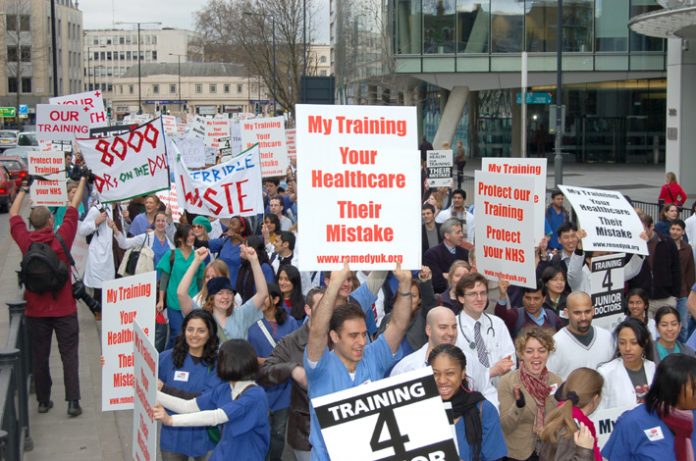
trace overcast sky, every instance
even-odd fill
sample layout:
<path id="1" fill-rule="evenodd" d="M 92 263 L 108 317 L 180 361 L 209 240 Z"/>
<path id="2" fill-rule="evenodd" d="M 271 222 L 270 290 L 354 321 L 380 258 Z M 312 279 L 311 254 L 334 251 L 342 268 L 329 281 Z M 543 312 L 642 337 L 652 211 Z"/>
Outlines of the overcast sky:
<path id="1" fill-rule="evenodd" d="M 83 12 L 83 21 L 84 29 L 94 29 L 111 28 L 114 22 L 123 21 L 131 22 L 138 21 L 142 22 L 153 21 L 161 22 L 163 27 L 170 27 L 194 30 L 194 13 L 199 10 L 206 4 L 206 0 L 80 0 L 79 7 Z M 315 4 L 322 5 L 316 16 L 317 30 L 316 41 L 323 43 L 329 43 L 329 17 L 328 0 L 316 0 Z"/>

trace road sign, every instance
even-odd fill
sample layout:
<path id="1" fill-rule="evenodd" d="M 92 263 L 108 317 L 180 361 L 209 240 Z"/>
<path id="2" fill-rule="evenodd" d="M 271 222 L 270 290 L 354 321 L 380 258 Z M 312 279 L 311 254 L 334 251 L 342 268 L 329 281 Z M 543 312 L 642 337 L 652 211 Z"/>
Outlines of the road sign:
<path id="1" fill-rule="evenodd" d="M 18 111 L 20 118 L 27 118 L 28 116 L 28 105 L 22 104 L 20 104 L 19 107 L 19 111 Z"/>
<path id="2" fill-rule="evenodd" d="M 526 104 L 537 104 L 548 105 L 552 103 L 552 97 L 551 93 L 543 92 L 526 92 Z M 521 97 L 521 93 L 517 93 L 516 101 L 517 105 L 522 103 Z"/>
<path id="3" fill-rule="evenodd" d="M 15 117 L 16 113 L 16 109 L 13 107 L 0 107 L 0 117 Z"/>

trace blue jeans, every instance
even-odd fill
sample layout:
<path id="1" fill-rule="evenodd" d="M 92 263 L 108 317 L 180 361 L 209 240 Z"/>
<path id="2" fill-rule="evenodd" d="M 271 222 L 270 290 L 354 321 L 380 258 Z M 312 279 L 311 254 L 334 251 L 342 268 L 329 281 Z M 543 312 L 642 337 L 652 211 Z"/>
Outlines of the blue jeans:
<path id="1" fill-rule="evenodd" d="M 171 308 L 167 307 L 167 313 L 169 328 L 169 337 L 167 343 L 166 350 L 173 348 L 174 343 L 177 337 L 181 332 L 183 321 L 183 316 L 180 310 L 175 310 Z"/>
<path id="2" fill-rule="evenodd" d="M 678 339 L 679 341 L 684 343 L 687 341 L 688 337 L 689 322 L 690 316 L 688 312 L 687 301 L 687 297 L 677 298 L 677 307 L 676 307 L 680 317 L 681 327 L 680 333 Z"/>

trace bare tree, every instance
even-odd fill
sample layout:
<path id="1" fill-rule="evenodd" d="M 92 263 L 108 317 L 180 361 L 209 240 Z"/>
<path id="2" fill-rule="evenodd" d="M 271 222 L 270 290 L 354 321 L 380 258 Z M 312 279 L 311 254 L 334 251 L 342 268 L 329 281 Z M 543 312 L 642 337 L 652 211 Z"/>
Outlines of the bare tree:
<path id="1" fill-rule="evenodd" d="M 249 72 L 260 76 L 265 86 L 270 90 L 280 109 L 292 112 L 298 100 L 301 77 L 312 64 L 303 37 L 306 12 L 306 41 L 310 43 L 313 32 L 312 22 L 313 0 L 266 0 L 262 2 L 247 0 L 209 0 L 205 7 L 196 13 L 197 30 L 200 35 L 206 61 L 238 62 L 246 66 Z"/>

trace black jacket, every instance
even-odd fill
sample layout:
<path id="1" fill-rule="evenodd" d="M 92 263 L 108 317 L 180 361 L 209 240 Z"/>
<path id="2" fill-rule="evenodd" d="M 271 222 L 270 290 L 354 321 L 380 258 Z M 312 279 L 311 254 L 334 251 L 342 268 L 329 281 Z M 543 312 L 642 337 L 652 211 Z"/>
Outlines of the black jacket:
<path id="1" fill-rule="evenodd" d="M 679 297 L 681 285 L 681 277 L 678 250 L 674 242 L 669 238 L 663 236 L 656 232 L 655 235 L 658 240 L 653 259 L 653 267 L 650 268 L 649 257 L 645 258 L 639 274 L 628 282 L 630 288 L 643 288 L 648 294 L 650 299 L 660 299 L 672 296 Z"/>

